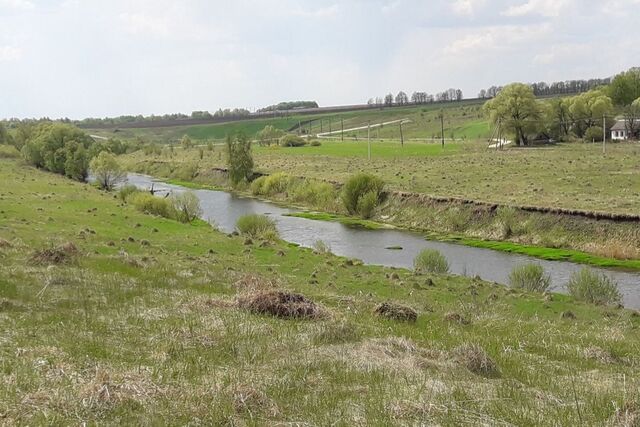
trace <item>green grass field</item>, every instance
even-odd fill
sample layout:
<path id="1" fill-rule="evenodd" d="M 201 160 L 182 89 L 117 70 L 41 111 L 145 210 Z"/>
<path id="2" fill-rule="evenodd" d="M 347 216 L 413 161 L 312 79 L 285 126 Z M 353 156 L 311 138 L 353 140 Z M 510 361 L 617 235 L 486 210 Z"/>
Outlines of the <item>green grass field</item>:
<path id="1" fill-rule="evenodd" d="M 440 138 L 441 124 L 438 115 L 442 109 L 445 116 L 445 138 L 470 139 L 487 138 L 491 133 L 487 120 L 481 111 L 482 103 L 478 101 L 464 101 L 459 103 L 439 104 L 366 111 L 357 111 L 341 113 L 310 115 L 294 115 L 287 117 L 246 120 L 220 124 L 155 128 L 127 129 L 110 130 L 102 129 L 89 129 L 88 132 L 95 135 L 125 139 L 141 138 L 158 143 L 177 143 L 184 135 L 188 135 L 197 142 L 214 141 L 221 141 L 229 134 L 233 134 L 241 131 L 251 137 L 268 125 L 287 131 L 296 128 L 300 123 L 305 134 L 314 135 L 323 132 L 339 130 L 342 122 L 346 129 L 404 119 L 409 119 L 403 126 L 403 134 L 406 139 Z M 389 125 L 372 131 L 372 137 L 378 139 L 399 139 L 399 125 Z M 367 130 L 345 132 L 345 138 L 366 138 Z"/>
<path id="2" fill-rule="evenodd" d="M 0 418 L 5 425 L 290 425 L 467 425 L 633 425 L 639 416 L 640 317 L 629 311 L 575 303 L 568 297 L 535 295 L 461 277 L 435 275 L 417 276 L 408 271 L 361 266 L 336 257 L 278 243 L 265 246 L 222 234 L 203 224 L 187 225 L 139 213 L 108 193 L 21 165 L 16 160 L 0 160 Z M 324 307 L 325 316 L 307 321 L 255 315 L 239 307 L 235 301 L 272 288 L 297 291 Z M 383 319 L 373 314 L 374 307 L 387 300 L 410 306 L 419 313 L 415 323 Z M 58 262 L 38 251 L 73 242 L 78 252 L 65 248 L 68 262 Z"/>

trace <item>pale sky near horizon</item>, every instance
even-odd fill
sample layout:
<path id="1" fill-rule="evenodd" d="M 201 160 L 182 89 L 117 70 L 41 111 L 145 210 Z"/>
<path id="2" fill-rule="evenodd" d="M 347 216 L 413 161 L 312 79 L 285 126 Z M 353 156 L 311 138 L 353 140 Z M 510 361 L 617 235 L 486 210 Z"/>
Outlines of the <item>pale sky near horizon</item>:
<path id="1" fill-rule="evenodd" d="M 640 64 L 640 0 L 350 0 L 238 0 L 234 1 L 200 0 L 171 1 L 163 0 L 0 0 L 0 118 L 19 117 L 83 118 L 139 114 L 158 114 L 240 107 L 254 109 L 284 100 L 316 100 L 322 105 L 364 103 L 369 98 L 403 90 L 409 94 L 416 90 L 434 93 L 453 87 L 462 89 L 466 97 L 474 97 L 481 88 L 517 81 L 527 82 L 606 77 Z"/>

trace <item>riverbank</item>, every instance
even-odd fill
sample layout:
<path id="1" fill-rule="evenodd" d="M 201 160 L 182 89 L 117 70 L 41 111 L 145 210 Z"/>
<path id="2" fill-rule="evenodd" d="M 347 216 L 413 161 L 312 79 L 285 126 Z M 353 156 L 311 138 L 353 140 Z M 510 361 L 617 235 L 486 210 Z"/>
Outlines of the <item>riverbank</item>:
<path id="1" fill-rule="evenodd" d="M 481 203 L 476 204 L 454 199 L 427 197 L 419 194 L 402 192 L 389 192 L 387 198 L 375 211 L 372 220 L 363 220 L 346 215 L 340 201 L 336 184 L 310 179 L 291 177 L 285 174 L 276 187 L 277 191 L 257 196 L 284 205 L 302 207 L 313 212 L 305 214 L 309 217 L 371 227 L 391 226 L 423 233 L 431 238 L 526 255 L 548 260 L 564 260 L 602 267 L 633 269 L 640 269 L 640 226 L 637 222 L 593 218 L 583 215 L 573 215 L 567 212 L 547 212 Z M 194 165 L 186 172 L 179 161 L 152 159 L 135 162 L 133 157 L 125 157 L 125 164 L 129 170 L 154 176 L 194 188 L 230 190 L 224 173 L 220 168 L 208 169 Z M 250 187 L 232 191 L 248 196 L 256 195 Z M 299 190 L 306 185 L 308 190 Z"/>
<path id="2" fill-rule="evenodd" d="M 320 426 L 328 423 L 406 425 L 429 423 L 455 425 L 472 423 L 533 425 L 620 424 L 637 415 L 635 390 L 640 386 L 640 318 L 632 311 L 577 303 L 567 296 L 531 294 L 464 277 L 444 275 L 416 275 L 406 270 L 357 265 L 330 254 L 319 254 L 278 241 L 267 245 L 220 233 L 201 223 L 190 225 L 145 215 L 92 187 L 0 159 L 0 190 L 0 352 L 3 362 L 0 413 L 8 425 L 65 424 L 185 424 L 197 419 L 204 424 L 283 424 L 293 421 Z M 298 293 L 321 307 L 324 315 L 300 320 L 251 313 L 236 302 L 269 289 Z M 415 322 L 381 317 L 374 311 L 388 301 L 416 310 Z M 61 249 L 69 257 L 46 258 L 47 251 Z"/>

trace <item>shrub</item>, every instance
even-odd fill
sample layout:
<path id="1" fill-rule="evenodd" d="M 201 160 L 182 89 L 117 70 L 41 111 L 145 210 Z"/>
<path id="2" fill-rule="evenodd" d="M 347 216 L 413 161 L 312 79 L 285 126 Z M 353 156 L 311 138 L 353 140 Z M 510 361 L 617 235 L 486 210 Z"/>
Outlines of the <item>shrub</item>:
<path id="1" fill-rule="evenodd" d="M 20 157 L 20 153 L 14 146 L 6 145 L 0 145 L 0 158 L 18 158 Z"/>
<path id="2" fill-rule="evenodd" d="M 499 207 L 496 212 L 496 217 L 498 221 L 501 228 L 503 238 L 507 238 L 511 236 L 516 233 L 517 225 L 517 221 L 518 221 L 515 208 L 509 207 Z"/>
<path id="3" fill-rule="evenodd" d="M 307 144 L 307 141 L 303 138 L 299 136 L 291 134 L 287 134 L 280 139 L 280 145 L 284 147 L 298 147 L 303 146 Z"/>
<path id="4" fill-rule="evenodd" d="M 110 153 L 104 151 L 90 161 L 90 168 L 99 187 L 107 191 L 111 191 L 118 184 L 125 180 L 126 174 L 122 169 L 115 157 Z"/>
<path id="5" fill-rule="evenodd" d="M 345 184 L 343 188 L 341 197 L 345 207 L 350 214 L 358 214 L 364 218 L 369 218 L 377 205 L 381 198 L 384 187 L 384 183 L 380 178 L 367 174 L 361 173 L 350 178 Z"/>
<path id="6" fill-rule="evenodd" d="M 310 146 L 316 147 L 321 146 L 321 142 L 318 140 L 313 140 L 310 142 Z"/>
<path id="7" fill-rule="evenodd" d="M 140 190 L 134 185 L 128 184 L 124 186 L 119 190 L 118 195 L 121 200 L 126 202 L 130 196 L 136 193 L 140 192 Z"/>
<path id="8" fill-rule="evenodd" d="M 596 142 L 601 142 L 603 139 L 603 131 L 602 127 L 597 126 L 593 126 L 589 128 L 585 131 L 584 137 L 584 141 L 589 142 L 595 141 Z"/>
<path id="9" fill-rule="evenodd" d="M 166 218 L 174 218 L 174 212 L 171 203 L 166 199 L 156 197 L 149 193 L 138 191 L 130 194 L 125 200 L 132 205 L 138 210 L 144 213 L 159 216 Z"/>
<path id="10" fill-rule="evenodd" d="M 438 251 L 434 249 L 424 249 L 414 258 L 414 267 L 416 272 L 421 273 L 427 272 L 434 273 L 447 273 L 449 270 L 449 264 L 446 258 Z"/>
<path id="11" fill-rule="evenodd" d="M 306 179 L 302 179 L 295 182 L 290 191 L 290 197 L 296 202 L 304 202 L 315 208 L 325 210 L 331 210 L 335 207 L 337 198 L 337 192 L 335 187 L 330 183 L 314 181 Z"/>
<path id="12" fill-rule="evenodd" d="M 179 193 L 175 193 L 171 195 L 170 200 L 177 220 L 184 223 L 189 223 L 198 218 L 202 213 L 199 200 L 195 193 L 192 191 L 186 191 Z"/>
<path id="13" fill-rule="evenodd" d="M 549 275 L 545 273 L 543 267 L 537 264 L 528 264 L 514 267 L 509 276 L 509 282 L 512 287 L 516 288 L 525 289 L 529 291 L 540 292 L 545 292 L 549 287 L 551 283 L 551 279 Z"/>
<path id="14" fill-rule="evenodd" d="M 286 193 L 292 179 L 285 173 L 280 172 L 268 176 L 264 176 L 257 179 L 251 184 L 251 190 L 254 195 L 272 196 L 276 194 Z"/>
<path id="15" fill-rule="evenodd" d="M 268 240 L 276 240 L 278 237 L 275 221 L 267 216 L 255 214 L 241 216 L 237 221 L 236 226 L 238 232 L 252 238 Z"/>
<path id="16" fill-rule="evenodd" d="M 568 284 L 568 292 L 577 300 L 600 305 L 612 305 L 621 303 L 622 297 L 615 282 L 605 275 L 596 272 L 588 268 L 585 268 L 573 274 Z"/>
<path id="17" fill-rule="evenodd" d="M 464 231 L 469 225 L 471 221 L 471 212 L 467 209 L 463 207 L 453 207 L 447 209 L 444 213 L 443 217 L 445 221 L 446 225 L 451 231 L 458 232 Z"/>

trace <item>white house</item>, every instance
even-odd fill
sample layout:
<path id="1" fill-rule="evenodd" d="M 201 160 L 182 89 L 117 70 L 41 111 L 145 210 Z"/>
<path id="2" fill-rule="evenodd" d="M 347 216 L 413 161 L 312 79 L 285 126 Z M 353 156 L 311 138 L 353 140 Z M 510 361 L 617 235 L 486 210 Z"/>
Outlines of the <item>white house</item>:
<path id="1" fill-rule="evenodd" d="M 629 138 L 629 132 L 628 132 L 625 120 L 618 120 L 615 124 L 611 129 L 612 140 L 625 140 Z"/>

